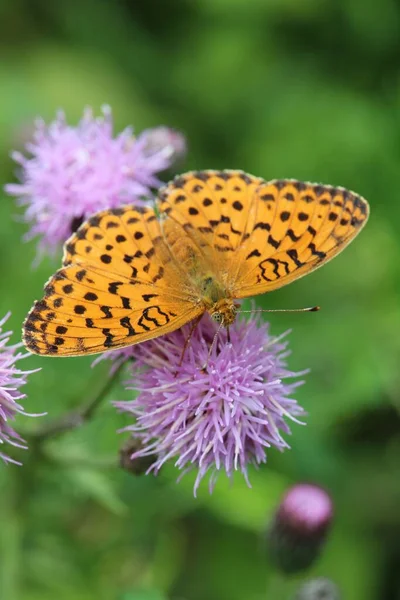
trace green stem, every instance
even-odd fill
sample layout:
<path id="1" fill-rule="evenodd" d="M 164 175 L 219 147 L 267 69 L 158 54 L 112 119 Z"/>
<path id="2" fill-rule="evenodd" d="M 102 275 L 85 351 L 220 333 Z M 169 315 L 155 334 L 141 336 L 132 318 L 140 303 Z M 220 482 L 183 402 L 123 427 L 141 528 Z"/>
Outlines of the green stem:
<path id="1" fill-rule="evenodd" d="M 61 455 L 63 454 L 57 455 L 46 453 L 46 459 L 48 463 L 53 463 L 59 468 L 67 467 L 68 468 L 72 468 L 81 467 L 93 469 L 98 469 L 102 471 L 111 469 L 114 470 L 119 467 L 119 463 L 118 456 L 100 457 L 101 458 L 82 457 L 74 458 L 69 457 L 65 458 Z"/>
<path id="2" fill-rule="evenodd" d="M 0 552 L 5 558 L 0 565 L 0 599 L 17 600 L 20 596 L 23 574 L 24 550 L 28 528 L 27 523 L 29 516 L 30 502 L 37 489 L 41 464 L 52 459 L 45 452 L 42 442 L 74 429 L 91 419 L 116 382 L 125 363 L 121 363 L 107 379 L 99 390 L 86 402 L 81 406 L 44 424 L 33 432 L 23 432 L 22 437 L 28 440 L 29 446 L 29 453 L 25 455 L 23 471 L 17 468 L 11 470 L 14 475 L 13 481 L 4 494 L 2 507 L 9 515 L 3 526 L 3 534 L 0 538 Z M 118 460 L 113 457 L 109 459 L 98 460 L 90 466 L 111 468 L 118 465 Z M 14 452 L 9 452 L 13 457 L 19 458 L 16 448 L 14 457 Z"/>
<path id="3" fill-rule="evenodd" d="M 293 592 L 293 582 L 289 581 L 282 573 L 275 571 L 269 575 L 266 591 L 265 600 L 291 600 L 292 597 L 291 592 Z"/>

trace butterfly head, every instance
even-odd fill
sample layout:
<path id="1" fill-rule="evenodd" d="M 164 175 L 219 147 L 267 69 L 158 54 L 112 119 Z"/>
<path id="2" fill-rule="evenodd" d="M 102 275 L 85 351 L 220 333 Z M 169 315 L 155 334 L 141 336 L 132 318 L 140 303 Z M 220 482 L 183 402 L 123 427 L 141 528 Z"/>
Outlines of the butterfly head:
<path id="1" fill-rule="evenodd" d="M 209 310 L 210 315 L 213 320 L 218 323 L 225 327 L 231 325 L 235 320 L 238 309 L 238 304 L 232 300 L 227 298 L 225 298 L 216 302 Z"/>

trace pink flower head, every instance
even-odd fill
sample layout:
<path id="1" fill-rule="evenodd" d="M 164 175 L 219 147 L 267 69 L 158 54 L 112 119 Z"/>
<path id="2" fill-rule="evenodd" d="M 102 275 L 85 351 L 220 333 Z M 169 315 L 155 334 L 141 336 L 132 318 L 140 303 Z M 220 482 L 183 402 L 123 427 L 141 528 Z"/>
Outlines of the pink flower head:
<path id="1" fill-rule="evenodd" d="M 11 332 L 2 332 L 2 327 L 10 315 L 8 313 L 4 318 L 0 320 L 0 444 L 7 443 L 20 448 L 27 449 L 24 441 L 11 425 L 10 422 L 14 421 L 17 413 L 27 415 L 19 402 L 27 396 L 20 392 L 20 387 L 26 384 L 26 379 L 29 374 L 36 371 L 22 371 L 16 367 L 16 362 L 30 354 L 24 354 L 18 351 L 22 344 L 11 345 L 7 345 L 12 334 Z M 22 464 L 4 454 L 0 451 L 0 458 L 6 463 Z"/>
<path id="2" fill-rule="evenodd" d="M 209 472 L 211 493 L 219 473 L 224 470 L 230 478 L 234 471 L 241 471 L 248 483 L 248 465 L 266 462 L 266 451 L 271 445 L 281 450 L 289 447 L 281 434 L 291 434 L 286 419 L 298 422 L 296 417 L 305 413 L 292 397 L 293 391 L 304 382 L 291 380 L 303 374 L 289 371 L 287 367 L 287 342 L 269 334 L 269 325 L 255 318 L 248 321 L 238 320 L 230 329 L 230 342 L 225 329 L 220 331 L 208 359 L 209 349 L 217 327 L 206 315 L 196 328 L 182 361 L 182 351 L 190 329 L 190 324 L 168 335 L 114 354 L 117 360 L 130 356 L 136 358 L 129 387 L 140 392 L 134 401 L 114 403 L 119 409 L 133 415 L 137 421 L 125 429 L 141 442 L 140 449 L 132 454 L 131 459 L 151 455 L 155 458 L 150 470 L 157 472 L 168 459 L 175 459 L 175 465 L 185 473 L 193 469 L 198 471 L 194 489 L 195 494 L 202 478 Z"/>
<path id="3" fill-rule="evenodd" d="M 85 218 L 100 210 L 140 201 L 151 196 L 150 188 L 159 187 L 160 183 L 155 174 L 168 168 L 172 163 L 176 155 L 173 142 L 164 136 L 165 146 L 160 142 L 153 144 L 151 128 L 134 138 L 131 127 L 114 136 L 111 107 L 103 106 L 101 118 L 94 118 L 91 108 L 85 110 L 83 117 L 76 127 L 67 124 L 64 113 L 60 110 L 55 121 L 47 125 L 41 120 L 37 120 L 33 140 L 26 147 L 31 157 L 26 157 L 19 152 L 13 152 L 12 157 L 21 166 L 19 176 L 22 183 L 5 185 L 5 191 L 18 198 L 21 205 L 26 206 L 25 220 L 33 225 L 26 238 L 39 237 L 39 252 L 48 251 L 53 254 Z"/>

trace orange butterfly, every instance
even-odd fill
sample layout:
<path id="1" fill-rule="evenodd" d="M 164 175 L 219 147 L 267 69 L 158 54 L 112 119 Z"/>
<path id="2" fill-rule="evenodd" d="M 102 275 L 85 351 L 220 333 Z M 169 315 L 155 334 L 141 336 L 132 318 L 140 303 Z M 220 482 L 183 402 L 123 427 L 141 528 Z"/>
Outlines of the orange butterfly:
<path id="1" fill-rule="evenodd" d="M 240 171 L 217 171 L 207 170 L 182 174 L 158 192 L 156 211 L 152 207 L 126 206 L 97 213 L 84 223 L 65 245 L 63 267 L 47 282 L 44 298 L 34 304 L 24 324 L 24 343 L 31 352 L 44 355 L 66 356 L 91 354 L 139 343 L 173 331 L 208 311 L 213 319 L 227 326 L 235 320 L 237 306 L 234 300 L 273 291 L 318 268 L 336 255 L 351 242 L 367 221 L 369 210 L 367 201 L 346 189 L 291 180 L 274 180 L 268 182 Z"/>

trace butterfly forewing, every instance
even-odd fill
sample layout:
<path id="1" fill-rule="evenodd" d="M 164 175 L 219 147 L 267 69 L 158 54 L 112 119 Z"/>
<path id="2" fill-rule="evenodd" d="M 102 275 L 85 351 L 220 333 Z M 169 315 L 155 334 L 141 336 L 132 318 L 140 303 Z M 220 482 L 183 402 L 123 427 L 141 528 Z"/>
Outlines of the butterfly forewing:
<path id="1" fill-rule="evenodd" d="M 128 207 L 119 210 L 107 211 L 95 215 L 78 230 L 65 245 L 64 266 L 47 282 L 44 298 L 34 305 L 25 322 L 24 329 L 24 342 L 30 350 L 39 354 L 74 355 L 93 353 L 137 343 L 172 331 L 202 313 L 181 275 L 163 244 L 159 223 L 152 209 Z"/>
<path id="2" fill-rule="evenodd" d="M 364 225 L 368 217 L 368 204 L 363 198 L 343 188 L 338 188 L 289 180 L 278 180 L 262 184 L 257 191 L 257 222 L 236 257 L 241 266 L 234 287 L 233 295 L 239 298 L 264 293 L 283 286 L 321 266 L 340 252 L 351 242 Z"/>

